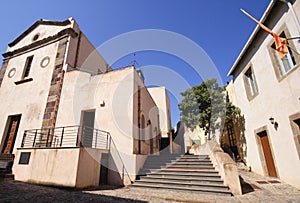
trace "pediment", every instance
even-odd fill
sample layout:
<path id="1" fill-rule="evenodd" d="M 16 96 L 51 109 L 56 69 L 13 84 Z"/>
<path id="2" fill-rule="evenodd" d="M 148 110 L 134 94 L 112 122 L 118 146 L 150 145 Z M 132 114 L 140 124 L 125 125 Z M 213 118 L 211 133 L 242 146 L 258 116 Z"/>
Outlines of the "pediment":
<path id="1" fill-rule="evenodd" d="M 42 20 L 42 19 L 37 21 L 26 30 L 20 35 L 12 42 L 8 44 L 8 50 L 6 51 L 12 51 L 23 47 L 31 44 L 37 41 L 54 35 L 66 28 L 71 27 L 71 22 L 70 20 L 60 21 L 50 21 Z"/>

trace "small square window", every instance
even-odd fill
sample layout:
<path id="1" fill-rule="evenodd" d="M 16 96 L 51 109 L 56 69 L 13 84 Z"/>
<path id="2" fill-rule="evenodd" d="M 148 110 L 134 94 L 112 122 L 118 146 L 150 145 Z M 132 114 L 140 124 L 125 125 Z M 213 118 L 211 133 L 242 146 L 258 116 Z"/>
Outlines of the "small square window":
<path id="1" fill-rule="evenodd" d="M 21 152 L 19 162 L 19 164 L 24 165 L 28 165 L 29 163 L 31 152 Z"/>
<path id="2" fill-rule="evenodd" d="M 255 97 L 258 93 L 258 90 L 257 85 L 255 79 L 254 73 L 253 72 L 252 67 L 249 67 L 244 73 L 244 80 L 246 92 L 248 99 L 249 100 L 250 100 Z"/>

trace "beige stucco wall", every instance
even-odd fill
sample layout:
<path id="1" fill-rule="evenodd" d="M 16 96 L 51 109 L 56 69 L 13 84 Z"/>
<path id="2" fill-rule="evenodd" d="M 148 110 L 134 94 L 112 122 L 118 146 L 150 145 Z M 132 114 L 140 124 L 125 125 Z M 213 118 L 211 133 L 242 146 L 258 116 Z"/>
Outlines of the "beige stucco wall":
<path id="1" fill-rule="evenodd" d="M 74 148 L 62 148 L 58 149 L 19 149 L 16 153 L 13 168 L 13 172 L 15 175 L 15 180 L 40 184 L 81 188 L 99 185 L 101 157 L 102 153 L 107 153 L 107 151 L 94 149 Z M 21 152 L 29 152 L 31 153 L 28 165 L 19 164 L 20 156 Z"/>
<path id="2" fill-rule="evenodd" d="M 157 106 L 149 91 L 145 86 L 143 82 L 138 75 L 136 71 L 134 73 L 134 84 L 133 89 L 134 87 L 133 102 L 133 136 L 135 139 L 133 152 L 136 153 L 138 152 L 138 142 L 140 130 L 138 127 L 139 120 L 138 122 L 139 115 L 138 108 L 138 89 L 140 88 L 141 95 L 140 114 L 140 120 L 144 115 L 145 121 L 145 137 L 140 136 L 141 142 L 141 154 L 150 154 L 150 137 L 152 133 L 153 144 L 154 150 L 153 148 L 153 153 L 158 153 L 159 149 L 158 143 L 160 139 L 159 133 L 160 134 L 159 122 L 158 117 L 159 119 L 159 111 Z M 147 123 L 150 122 L 151 124 Z"/>
<path id="3" fill-rule="evenodd" d="M 76 186 L 77 188 L 81 188 L 93 186 L 99 186 L 101 163 L 102 154 L 104 153 L 108 153 L 107 151 L 103 150 L 87 148 L 80 148 L 80 152 L 78 161 L 78 165 L 76 177 Z"/>
<path id="4" fill-rule="evenodd" d="M 132 116 L 132 101 L 130 100 L 133 87 L 133 69 L 125 69 L 127 70 L 115 71 L 100 75 L 92 76 L 88 73 L 77 71 L 67 72 L 65 76 L 58 113 L 56 125 L 57 126 L 79 125 L 81 122 L 81 112 L 84 110 L 88 110 L 95 109 L 95 122 L 94 127 L 108 132 L 109 131 L 114 140 L 118 140 L 117 145 L 118 149 L 127 153 L 132 153 L 132 126 L 126 124 L 130 124 Z M 125 92 L 121 89 L 118 88 L 123 88 L 127 91 Z M 101 107 L 101 105 L 104 101 L 105 105 Z"/>
<path id="5" fill-rule="evenodd" d="M 69 149 L 24 149 L 16 151 L 15 158 L 13 168 L 13 174 L 15 174 L 15 180 L 36 183 L 40 184 L 55 185 L 70 187 L 75 187 L 76 183 L 77 170 L 78 166 L 78 161 L 80 152 L 80 148 L 71 148 Z M 31 152 L 30 160 L 28 165 L 24 165 L 18 164 L 21 152 Z"/>
<path id="6" fill-rule="evenodd" d="M 94 46 L 80 29 L 79 26 L 75 20 L 72 20 L 72 27 L 78 34 L 78 36 L 74 38 L 70 38 L 69 40 L 69 44 L 68 53 L 66 59 L 66 63 L 72 68 L 82 69 L 84 70 L 95 74 L 99 72 L 105 72 L 108 70 L 112 70 L 100 53 L 98 52 L 97 47 L 94 47 Z"/>
<path id="7" fill-rule="evenodd" d="M 3 136 L 8 116 L 11 115 L 22 114 L 21 120 L 15 144 L 15 148 L 20 147 L 23 134 L 25 129 L 33 129 L 41 127 L 48 94 L 55 62 L 55 58 L 57 50 L 58 42 L 55 42 L 39 49 L 40 50 L 34 50 L 22 55 L 10 59 L 8 65 L 0 90 L 0 110 L 1 114 L 0 125 L 0 136 L 1 144 L 3 144 L 4 138 Z M 27 56 L 35 55 L 34 56 L 31 69 L 28 77 L 34 79 L 32 81 L 17 85 L 14 83 L 21 80 Z M 50 56 L 50 63 L 44 69 L 40 65 L 41 60 L 46 56 Z M 8 77 L 8 73 L 12 68 L 16 68 L 16 74 L 11 78 Z"/>
<path id="8" fill-rule="evenodd" d="M 137 88 L 137 83 L 142 86 L 144 85 L 139 79 L 133 67 L 115 71 L 113 71 L 100 75 L 92 76 L 88 73 L 77 71 L 66 72 L 62 92 L 61 100 L 58 112 L 56 127 L 62 126 L 79 125 L 81 121 L 81 111 L 95 109 L 95 121 L 94 128 L 106 131 L 110 133 L 114 141 L 124 163 L 129 173 L 135 175 L 140 166 L 136 167 L 136 159 L 133 153 L 133 141 L 134 133 L 137 133 L 138 129 L 136 125 L 134 125 L 134 118 L 138 118 L 135 113 L 137 108 L 136 103 L 134 103 L 135 93 L 134 89 Z M 149 93 L 144 93 L 142 101 L 143 110 L 145 113 L 145 118 L 150 119 L 152 124 L 152 129 L 153 131 L 158 124 L 157 117 L 158 111 Z M 149 127 L 146 130 L 146 139 L 143 147 L 144 151 L 143 154 L 149 154 Z M 120 160 L 115 161 L 120 162 Z"/>
<path id="9" fill-rule="evenodd" d="M 170 106 L 170 102 L 168 94 L 165 87 L 154 87 L 152 88 L 148 88 L 148 90 L 155 102 L 159 110 L 159 118 L 161 133 L 162 137 L 169 137 L 169 136 L 171 132 L 171 123 Z"/>
<path id="10" fill-rule="evenodd" d="M 300 188 L 300 177 L 298 171 L 300 171 L 300 164 L 295 145 L 289 119 L 290 115 L 300 112 L 300 103 L 299 98 L 300 94 L 299 81 L 300 72 L 299 65 L 289 74 L 285 78 L 280 81 L 277 80 L 273 66 L 272 60 L 268 48 L 273 41 L 272 36 L 268 36 L 255 51 L 252 57 L 247 56 L 247 60 L 243 60 L 239 67 L 242 69 L 251 64 L 255 75 L 259 93 L 254 99 L 248 101 L 245 90 L 245 86 L 243 80 L 243 74 L 237 72 L 234 77 L 234 89 L 236 97 L 236 103 L 240 108 L 245 117 L 245 121 L 248 165 L 250 165 L 253 171 L 262 174 L 267 174 L 260 154 L 260 150 L 257 143 L 254 131 L 262 127 L 266 126 L 273 156 L 278 175 L 281 179 L 291 184 Z M 273 29 L 277 33 L 284 24 L 292 36 L 300 36 L 299 35 L 290 12 L 284 13 L 282 17 Z M 279 125 L 277 131 L 269 120 L 272 116 Z M 299 12 L 300 2 L 296 1 L 294 5 L 299 17 Z M 298 43 L 294 43 L 298 52 L 300 51 L 300 47 Z"/>

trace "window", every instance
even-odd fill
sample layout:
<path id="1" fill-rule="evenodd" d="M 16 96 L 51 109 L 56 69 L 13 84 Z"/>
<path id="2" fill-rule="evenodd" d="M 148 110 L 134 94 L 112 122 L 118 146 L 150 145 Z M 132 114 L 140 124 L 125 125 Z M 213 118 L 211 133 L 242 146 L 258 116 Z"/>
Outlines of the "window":
<path id="1" fill-rule="evenodd" d="M 275 43 L 274 42 L 271 46 L 272 49 L 274 49 L 276 57 L 280 65 L 280 70 L 283 76 L 284 75 L 285 75 L 296 66 L 296 62 L 295 58 L 293 54 L 293 52 L 289 45 L 289 43 L 287 48 L 288 50 L 288 54 L 283 58 L 285 59 L 281 59 L 277 50 L 276 49 Z M 283 31 L 279 37 L 286 38 L 286 36 L 284 32 Z"/>
<path id="2" fill-rule="evenodd" d="M 290 117 L 290 122 L 293 134 L 294 140 L 296 147 L 299 159 L 300 159 L 300 113 L 296 113 L 298 114 L 295 114 L 291 116 Z"/>
<path id="3" fill-rule="evenodd" d="M 269 51 L 271 58 L 271 62 L 272 62 L 275 74 L 278 81 L 279 82 L 290 75 L 290 73 L 294 72 L 295 69 L 299 67 L 300 62 L 295 44 L 298 41 L 294 40 L 290 40 L 286 43 L 288 44 L 287 49 L 288 53 L 282 61 L 277 50 L 276 49 L 275 45 L 274 40 L 271 40 L 271 42 L 269 45 L 268 51 Z M 291 38 L 291 34 L 289 32 L 286 25 L 285 25 L 280 29 L 284 30 L 279 36 L 283 38 Z"/>
<path id="4" fill-rule="evenodd" d="M 29 76 L 30 70 L 32 64 L 33 58 L 33 56 L 28 56 L 30 57 L 27 57 L 24 70 L 22 78 L 23 79 Z"/>
<path id="5" fill-rule="evenodd" d="M 251 67 L 249 67 L 244 74 L 245 77 L 244 78 L 245 85 L 247 96 L 249 100 L 253 98 L 253 97 L 257 95 L 258 91 L 254 75 L 253 71 Z"/>

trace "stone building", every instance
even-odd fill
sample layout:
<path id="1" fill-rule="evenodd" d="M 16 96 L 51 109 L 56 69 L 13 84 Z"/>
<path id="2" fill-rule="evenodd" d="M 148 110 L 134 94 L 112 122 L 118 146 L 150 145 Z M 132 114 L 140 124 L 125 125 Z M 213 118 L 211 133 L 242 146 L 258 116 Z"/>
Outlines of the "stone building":
<path id="1" fill-rule="evenodd" d="M 300 76 L 300 60 L 299 55 L 300 51 L 299 38 L 292 39 L 300 36 L 299 18 L 300 16 L 300 1 L 294 1 L 290 3 L 282 1 L 271 1 L 261 20 L 261 22 L 283 38 L 287 38 L 288 48 L 288 53 L 282 61 L 278 53 L 275 48 L 273 37 L 257 26 L 229 72 L 227 76 L 233 76 L 232 84 L 234 91 L 230 91 L 233 103 L 239 107 L 245 119 L 245 134 L 247 150 L 247 163 L 254 172 L 268 176 L 279 178 L 290 184 L 300 188 L 300 178 L 299 174 L 300 168 L 300 90 L 299 82 Z"/>
<path id="2" fill-rule="evenodd" d="M 159 121 L 159 109 L 145 85 L 141 76 L 133 67 L 113 70 L 85 36 L 74 19 L 70 18 L 62 22 L 39 20 L 8 45 L 7 51 L 3 55 L 3 63 L 0 76 L 0 130 L 1 154 L 13 155 L 14 159 L 12 170 L 16 180 L 45 184 L 73 187 L 83 187 L 99 185 L 100 183 L 122 185 L 134 180 L 148 155 L 154 153 L 159 153 L 161 131 L 160 126 L 169 125 L 169 114 L 164 115 L 166 124 Z M 168 112 L 170 107 L 168 101 L 163 108 Z M 163 98 L 167 99 L 164 93 Z"/>

